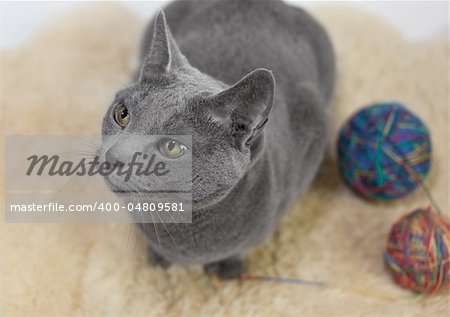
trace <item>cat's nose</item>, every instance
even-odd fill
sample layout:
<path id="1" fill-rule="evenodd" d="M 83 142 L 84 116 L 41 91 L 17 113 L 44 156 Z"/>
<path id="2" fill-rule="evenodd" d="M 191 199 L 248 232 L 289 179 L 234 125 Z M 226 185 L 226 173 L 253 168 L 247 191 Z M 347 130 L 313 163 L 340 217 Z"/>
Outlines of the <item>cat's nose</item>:
<path id="1" fill-rule="evenodd" d="M 111 166 L 117 166 L 115 165 L 121 166 L 119 165 L 124 165 L 124 162 L 119 159 L 116 155 L 114 150 L 111 148 L 107 150 L 105 154 L 105 161 L 111 164 Z"/>

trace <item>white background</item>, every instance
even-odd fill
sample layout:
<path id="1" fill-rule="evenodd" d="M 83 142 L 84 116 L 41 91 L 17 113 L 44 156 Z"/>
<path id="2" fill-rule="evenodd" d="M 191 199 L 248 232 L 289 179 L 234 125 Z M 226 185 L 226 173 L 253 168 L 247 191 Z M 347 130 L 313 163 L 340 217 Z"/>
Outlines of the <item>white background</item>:
<path id="1" fill-rule="evenodd" d="M 400 31 L 408 39 L 416 41 L 439 37 L 447 37 L 449 26 L 448 18 L 449 10 L 447 1 L 436 2 L 430 1 L 417 2 L 377 1 L 337 2 L 333 5 L 346 5 L 360 8 L 378 15 Z M 45 21 L 72 6 L 81 5 L 77 2 L 0 2 L 0 49 L 13 48 L 18 46 L 29 38 Z M 159 0 L 161 1 L 119 1 L 144 19 L 148 19 L 157 9 L 169 1 Z M 313 6 L 330 4 L 330 2 L 289 0 L 306 8 Z"/>

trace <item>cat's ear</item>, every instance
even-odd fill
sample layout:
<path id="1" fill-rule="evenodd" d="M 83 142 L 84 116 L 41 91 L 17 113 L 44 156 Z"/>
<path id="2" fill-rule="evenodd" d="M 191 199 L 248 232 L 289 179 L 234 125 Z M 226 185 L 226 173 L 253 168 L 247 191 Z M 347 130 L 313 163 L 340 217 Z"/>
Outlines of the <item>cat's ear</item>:
<path id="1" fill-rule="evenodd" d="M 261 68 L 255 70 L 248 74 L 238 82 L 229 88 L 210 97 L 213 102 L 211 109 L 214 118 L 223 124 L 227 125 L 233 130 L 233 134 L 247 145 L 249 145 L 257 139 L 267 122 L 269 114 L 273 105 L 275 86 L 275 79 L 271 71 Z"/>
<path id="2" fill-rule="evenodd" d="M 157 14 L 154 21 L 153 36 L 150 51 L 143 64 L 140 75 L 140 80 L 170 72 L 172 70 L 187 64 L 187 60 L 179 49 L 171 33 L 166 20 L 164 12 L 161 9 Z"/>

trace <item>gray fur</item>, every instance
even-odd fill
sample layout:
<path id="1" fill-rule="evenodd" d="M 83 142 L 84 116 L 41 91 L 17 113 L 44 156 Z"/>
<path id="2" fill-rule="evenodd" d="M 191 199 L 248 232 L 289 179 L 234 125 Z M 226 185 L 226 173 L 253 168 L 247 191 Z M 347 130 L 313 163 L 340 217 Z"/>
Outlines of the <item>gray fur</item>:
<path id="1" fill-rule="evenodd" d="M 242 258 L 249 249 L 260 243 L 271 233 L 290 202 L 310 185 L 322 159 L 326 140 L 326 110 L 334 87 L 334 59 L 332 46 L 324 30 L 314 19 L 302 10 L 277 0 L 256 0 L 216 1 L 180 0 L 170 3 L 165 9 L 167 23 L 161 11 L 149 26 L 143 40 L 140 68 L 136 75 L 137 81 L 117 94 L 116 99 L 104 118 L 103 134 L 120 134 L 124 132 L 115 123 L 111 114 L 118 101 L 123 102 L 131 111 L 131 121 L 124 131 L 147 134 L 191 134 L 193 138 L 193 224 L 140 224 L 150 248 L 150 261 L 165 268 L 172 262 L 184 264 L 204 264 L 206 272 L 230 279 L 243 271 Z M 159 232 L 159 242 L 156 236 L 155 227 Z"/>

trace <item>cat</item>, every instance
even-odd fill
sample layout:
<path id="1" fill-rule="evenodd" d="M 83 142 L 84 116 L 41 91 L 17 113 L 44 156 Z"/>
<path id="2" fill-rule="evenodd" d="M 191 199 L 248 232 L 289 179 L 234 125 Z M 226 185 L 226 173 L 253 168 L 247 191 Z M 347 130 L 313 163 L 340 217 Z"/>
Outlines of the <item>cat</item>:
<path id="1" fill-rule="evenodd" d="M 141 47 L 140 66 L 135 76 L 135 82 L 120 91 L 104 117 L 101 133 L 116 136 L 112 142 L 103 143 L 100 152 L 104 160 L 114 160 L 114 151 L 120 150 L 126 142 L 126 135 L 137 131 L 147 134 L 188 134 L 192 135 L 192 175 L 192 224 L 137 224 L 144 234 L 148 247 L 148 258 L 152 264 L 166 268 L 172 263 L 203 265 L 205 273 L 224 279 L 236 278 L 245 271 L 245 255 L 252 248 L 263 242 L 274 229 L 291 201 L 309 187 L 323 158 L 326 141 L 328 108 L 333 94 L 335 79 L 334 51 L 330 39 L 322 26 L 303 10 L 278 0 L 179 0 L 170 3 L 154 17 L 146 30 Z M 114 186 L 116 190 L 127 186 L 116 180 Z"/>

